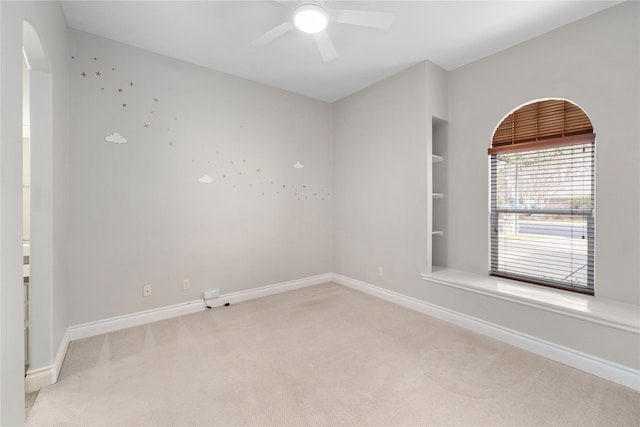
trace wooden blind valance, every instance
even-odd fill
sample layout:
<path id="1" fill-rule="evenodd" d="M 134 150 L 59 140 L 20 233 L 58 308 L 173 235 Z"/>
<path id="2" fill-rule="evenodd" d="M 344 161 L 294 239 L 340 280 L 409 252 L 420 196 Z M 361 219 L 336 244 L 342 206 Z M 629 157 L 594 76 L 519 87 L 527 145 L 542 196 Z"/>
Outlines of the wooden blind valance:
<path id="1" fill-rule="evenodd" d="M 489 154 L 496 154 L 506 152 L 511 152 L 565 145 L 595 142 L 595 137 L 590 119 L 582 109 L 573 103 L 563 100 L 545 100 L 526 105 L 513 112 L 502 121 L 494 133 Z"/>

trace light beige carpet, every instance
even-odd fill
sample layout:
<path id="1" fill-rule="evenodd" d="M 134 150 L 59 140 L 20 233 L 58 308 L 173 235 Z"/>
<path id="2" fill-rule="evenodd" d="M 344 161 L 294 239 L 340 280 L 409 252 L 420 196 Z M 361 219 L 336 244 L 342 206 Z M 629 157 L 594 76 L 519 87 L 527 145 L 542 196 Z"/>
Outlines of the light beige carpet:
<path id="1" fill-rule="evenodd" d="M 27 419 L 27 426 L 147 426 L 186 425 L 229 426 L 252 425 L 288 426 L 297 425 L 518 426 L 640 426 L 640 393 L 421 314 L 335 284 L 325 284 L 73 342 L 70 346 L 58 383 L 40 391 Z"/>

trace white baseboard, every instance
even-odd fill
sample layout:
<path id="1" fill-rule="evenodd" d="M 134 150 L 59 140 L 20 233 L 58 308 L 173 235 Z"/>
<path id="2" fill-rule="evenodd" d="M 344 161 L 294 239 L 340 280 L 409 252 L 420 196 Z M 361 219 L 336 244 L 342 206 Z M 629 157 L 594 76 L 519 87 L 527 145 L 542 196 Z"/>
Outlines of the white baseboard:
<path id="1" fill-rule="evenodd" d="M 640 371 L 636 370 L 531 336 L 423 301 L 360 281 L 336 274 L 325 274 L 223 295 L 215 300 L 209 300 L 209 305 L 218 306 L 228 302 L 233 304 L 331 281 L 363 292 L 499 340 L 547 358 L 631 388 L 640 391 Z M 59 346 L 54 364 L 48 366 L 30 370 L 25 379 L 25 388 L 27 392 L 32 392 L 57 381 L 68 346 L 71 341 L 85 338 L 204 310 L 202 299 L 189 302 L 68 327 Z"/>
<path id="2" fill-rule="evenodd" d="M 52 367 L 52 383 L 57 382 L 66 354 L 69 344 L 71 340 L 69 330 L 67 329 L 64 334 L 61 342 L 58 349 L 54 363 Z"/>
<path id="3" fill-rule="evenodd" d="M 205 309 L 203 301 L 199 299 L 193 301 L 115 317 L 68 327 L 61 341 L 54 364 L 36 369 L 29 370 L 25 378 L 25 390 L 30 393 L 57 381 L 69 343 L 73 341 L 162 320 L 194 313 Z M 329 273 L 321 275 L 270 285 L 248 290 L 221 295 L 214 300 L 207 300 L 210 306 L 220 306 L 228 302 L 233 304 L 297 289 L 332 281 L 333 275 Z"/>
<path id="4" fill-rule="evenodd" d="M 320 275 L 302 279 L 295 280 L 278 284 L 270 285 L 248 290 L 222 295 L 217 299 L 215 304 L 211 304 L 209 300 L 210 305 L 217 306 L 222 305 L 227 302 L 232 303 L 237 303 L 276 294 L 302 288 L 329 282 L 333 280 L 334 275 L 330 273 Z"/>
<path id="5" fill-rule="evenodd" d="M 53 384 L 57 381 L 68 346 L 70 342 L 68 328 L 64 334 L 59 346 L 57 354 L 53 364 L 28 371 L 25 377 L 25 392 L 30 393 L 38 390 L 46 386 Z"/>
<path id="6" fill-rule="evenodd" d="M 544 357 L 572 367 L 633 389 L 640 391 L 640 371 L 556 344 L 460 313 L 360 281 L 343 276 L 334 274 L 332 278 L 334 282 L 363 292 L 428 315 L 448 322 L 493 338 Z"/>
<path id="7" fill-rule="evenodd" d="M 70 342 L 99 335 L 106 333 L 137 326 L 187 314 L 195 313 L 204 309 L 202 299 L 189 302 L 162 307 L 115 317 L 109 318 L 68 327 L 67 330 Z"/>
<path id="8" fill-rule="evenodd" d="M 31 370 L 29 368 L 25 377 L 25 392 L 30 393 L 38 390 L 43 387 L 53 384 L 55 382 L 53 378 L 53 365 L 47 366 Z"/>
<path id="9" fill-rule="evenodd" d="M 202 299 L 154 309 L 72 326 L 67 329 L 70 341 L 82 339 L 102 334 L 158 321 L 171 318 L 194 313 L 205 309 Z M 330 282 L 333 276 L 329 273 L 322 275 L 275 284 L 227 294 L 222 294 L 214 300 L 207 300 L 210 306 L 219 306 L 227 303 L 236 303 L 322 283 Z"/>

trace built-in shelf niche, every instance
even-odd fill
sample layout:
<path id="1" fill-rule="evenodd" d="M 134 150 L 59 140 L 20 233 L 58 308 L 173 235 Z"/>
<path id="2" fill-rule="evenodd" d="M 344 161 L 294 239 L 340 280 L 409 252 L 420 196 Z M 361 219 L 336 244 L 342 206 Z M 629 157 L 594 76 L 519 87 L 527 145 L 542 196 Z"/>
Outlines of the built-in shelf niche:
<path id="1" fill-rule="evenodd" d="M 447 187 L 447 163 L 446 159 L 447 155 L 447 122 L 434 117 L 432 120 L 432 137 L 430 151 L 431 156 L 430 179 L 431 181 L 429 187 L 431 194 L 429 214 L 430 225 L 429 230 L 430 248 L 429 271 L 447 266 L 447 241 L 446 237 L 447 223 L 447 203 L 446 199 Z"/>

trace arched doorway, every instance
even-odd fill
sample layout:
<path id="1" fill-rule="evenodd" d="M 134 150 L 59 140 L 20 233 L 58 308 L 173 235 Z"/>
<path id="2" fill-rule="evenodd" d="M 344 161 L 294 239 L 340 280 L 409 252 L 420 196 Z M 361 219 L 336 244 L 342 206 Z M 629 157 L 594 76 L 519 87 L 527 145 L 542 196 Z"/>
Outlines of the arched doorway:
<path id="1" fill-rule="evenodd" d="M 53 250 L 53 191 L 52 102 L 52 83 L 49 63 L 44 47 L 36 30 L 31 23 L 23 20 L 23 49 L 26 66 L 23 85 L 28 88 L 28 111 L 23 114 L 28 116 L 28 129 L 30 150 L 29 181 L 30 210 L 29 243 L 29 281 L 27 313 L 25 317 L 28 321 L 28 335 L 25 344 L 29 368 L 26 374 L 27 391 L 39 388 L 38 379 L 45 385 L 51 383 L 49 369 L 53 356 L 52 330 L 53 270 L 52 254 Z M 42 372 L 46 372 L 42 378 Z"/>

